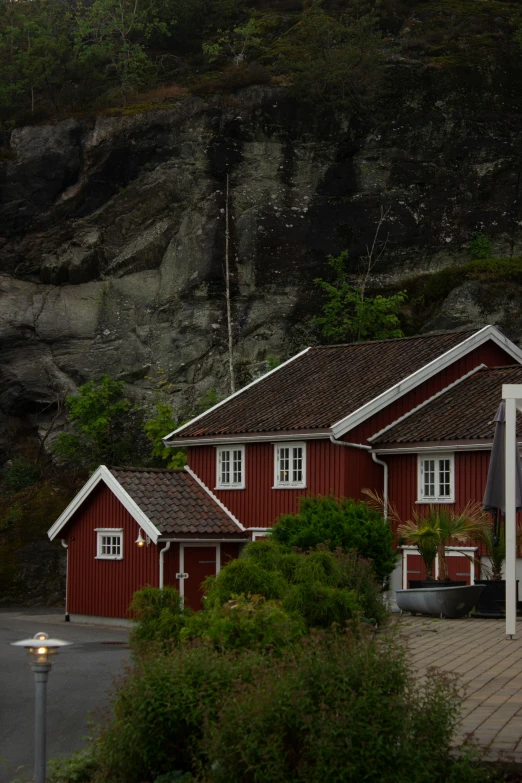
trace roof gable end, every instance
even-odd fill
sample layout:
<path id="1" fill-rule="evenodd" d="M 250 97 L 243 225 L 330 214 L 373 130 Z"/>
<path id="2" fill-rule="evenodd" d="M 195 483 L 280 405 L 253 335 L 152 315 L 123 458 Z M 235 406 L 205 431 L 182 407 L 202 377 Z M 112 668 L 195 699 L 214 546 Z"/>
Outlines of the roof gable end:
<path id="1" fill-rule="evenodd" d="M 461 358 L 474 349 L 488 341 L 492 341 L 518 362 L 522 365 L 522 351 L 493 325 L 487 325 L 457 345 L 422 367 L 367 403 L 334 424 L 332 428 L 333 437 L 340 438 L 352 429 L 380 411 L 388 405 Z"/>
<path id="2" fill-rule="evenodd" d="M 161 532 L 156 527 L 143 512 L 105 465 L 101 465 L 93 474 L 60 516 L 48 531 L 49 540 L 54 540 L 76 512 L 99 484 L 101 482 L 105 483 L 152 541 L 156 544 Z"/>

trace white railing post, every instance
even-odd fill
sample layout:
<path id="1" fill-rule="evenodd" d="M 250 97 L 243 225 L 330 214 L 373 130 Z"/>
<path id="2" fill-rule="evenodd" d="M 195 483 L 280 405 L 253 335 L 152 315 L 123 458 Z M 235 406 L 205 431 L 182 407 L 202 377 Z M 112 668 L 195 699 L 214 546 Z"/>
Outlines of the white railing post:
<path id="1" fill-rule="evenodd" d="M 513 636 L 516 632 L 516 464 L 515 457 L 517 445 L 516 430 L 516 402 L 514 398 L 507 397 L 505 401 L 506 408 L 505 419 L 505 542 L 506 553 L 505 558 L 506 586 L 506 635 Z"/>

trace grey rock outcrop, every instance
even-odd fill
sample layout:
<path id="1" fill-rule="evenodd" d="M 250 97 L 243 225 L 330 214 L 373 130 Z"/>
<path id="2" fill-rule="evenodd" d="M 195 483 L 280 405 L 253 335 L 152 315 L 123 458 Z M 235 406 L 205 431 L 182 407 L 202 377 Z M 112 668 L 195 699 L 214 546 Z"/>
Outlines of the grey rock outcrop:
<path id="1" fill-rule="evenodd" d="M 226 333 L 223 265 L 226 174 L 230 184 L 233 318 L 238 372 L 243 383 L 265 370 L 269 354 L 283 359 L 314 338 L 308 319 L 320 306 L 312 279 L 326 272 L 326 256 L 350 247 L 355 260 L 372 240 L 381 206 L 390 209 L 385 229 L 389 248 L 375 278 L 383 284 L 466 260 L 466 243 L 484 224 L 495 227 L 493 239 L 497 253 L 515 253 L 521 248 L 519 191 L 521 127 L 518 114 L 489 115 L 480 122 L 464 122 L 453 102 L 427 101 L 416 86 L 400 92 L 382 116 L 363 125 L 350 118 L 298 106 L 279 88 L 259 87 L 244 90 L 233 97 L 185 98 L 173 107 L 134 116 L 73 120 L 13 131 L 11 141 L 12 159 L 0 164 L 0 416 L 23 419 L 45 428 L 57 399 L 102 371 L 126 380 L 136 396 L 146 395 L 155 383 L 149 379 L 161 368 L 171 383 L 173 404 L 195 386 L 200 393 L 213 386 L 226 390 Z M 499 309 L 447 303 L 452 320 L 477 323 L 499 317 Z M 510 336 L 521 338 L 518 326 Z"/>

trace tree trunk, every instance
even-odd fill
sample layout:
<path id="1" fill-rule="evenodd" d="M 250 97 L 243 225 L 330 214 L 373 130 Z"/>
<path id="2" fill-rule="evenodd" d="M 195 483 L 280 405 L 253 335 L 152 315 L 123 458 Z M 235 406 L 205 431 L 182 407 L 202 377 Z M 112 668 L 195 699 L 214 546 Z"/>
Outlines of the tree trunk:
<path id="1" fill-rule="evenodd" d="M 235 391 L 235 376 L 233 358 L 233 346 L 232 325 L 231 306 L 230 283 L 229 258 L 229 177 L 227 172 L 226 180 L 225 231 L 225 272 L 226 294 L 227 321 L 228 341 L 228 349 L 230 388 L 232 395 Z"/>

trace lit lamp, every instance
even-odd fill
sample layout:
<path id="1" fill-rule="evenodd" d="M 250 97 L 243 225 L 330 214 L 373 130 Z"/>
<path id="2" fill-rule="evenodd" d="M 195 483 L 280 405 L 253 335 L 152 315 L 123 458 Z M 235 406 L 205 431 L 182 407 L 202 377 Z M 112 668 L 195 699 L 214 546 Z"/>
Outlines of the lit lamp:
<path id="1" fill-rule="evenodd" d="M 139 528 L 138 538 L 136 539 L 135 543 L 136 543 L 138 547 L 142 548 L 146 545 L 148 546 L 150 542 L 149 536 L 147 535 L 146 539 L 143 538 L 141 528 Z"/>
<path id="2" fill-rule="evenodd" d="M 52 656 L 57 654 L 59 648 L 73 643 L 56 639 L 52 639 L 44 632 L 39 632 L 32 638 L 12 643 L 12 646 L 24 647 L 28 651 L 31 668 L 35 677 L 35 783 L 45 783 L 46 775 L 46 689 L 49 672 L 52 666 Z"/>

